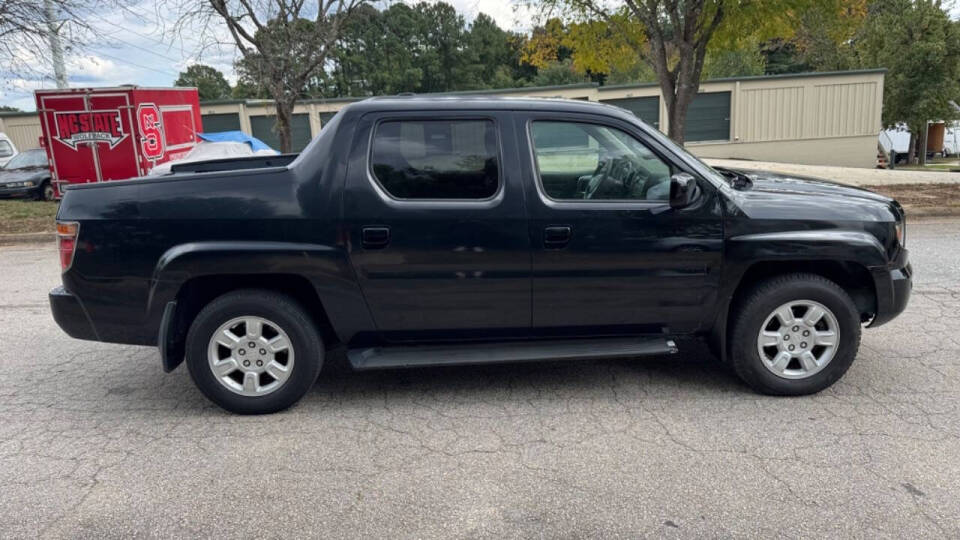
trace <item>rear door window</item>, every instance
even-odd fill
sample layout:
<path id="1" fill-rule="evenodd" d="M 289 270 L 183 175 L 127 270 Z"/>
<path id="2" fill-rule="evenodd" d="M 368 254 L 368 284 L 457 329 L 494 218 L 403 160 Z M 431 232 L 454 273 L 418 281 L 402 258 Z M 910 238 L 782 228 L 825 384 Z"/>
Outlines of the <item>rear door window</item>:
<path id="1" fill-rule="evenodd" d="M 480 200 L 492 198 L 499 190 L 500 172 L 496 127 L 491 120 L 391 120 L 382 122 L 376 127 L 371 150 L 371 172 L 384 191 L 394 198 L 416 200 Z"/>

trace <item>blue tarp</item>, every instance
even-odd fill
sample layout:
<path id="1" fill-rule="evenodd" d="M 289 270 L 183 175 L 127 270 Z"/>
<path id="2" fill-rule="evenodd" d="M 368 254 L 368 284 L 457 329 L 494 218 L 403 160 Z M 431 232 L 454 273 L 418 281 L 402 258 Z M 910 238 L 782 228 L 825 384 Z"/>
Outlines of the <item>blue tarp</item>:
<path id="1" fill-rule="evenodd" d="M 225 132 L 197 133 L 198 137 L 209 142 L 244 142 L 249 144 L 253 151 L 264 150 L 274 150 L 260 140 L 241 131 L 223 131 Z"/>

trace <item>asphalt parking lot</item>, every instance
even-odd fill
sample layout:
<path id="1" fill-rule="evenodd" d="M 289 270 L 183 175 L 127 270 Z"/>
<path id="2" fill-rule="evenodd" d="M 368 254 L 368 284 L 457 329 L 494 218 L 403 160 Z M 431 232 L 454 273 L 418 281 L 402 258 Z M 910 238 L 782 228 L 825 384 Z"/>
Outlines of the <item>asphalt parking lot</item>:
<path id="1" fill-rule="evenodd" d="M 687 347 L 680 356 L 664 358 L 362 373 L 326 368 L 313 392 L 287 413 L 261 417 L 231 416 L 209 404 L 192 385 L 184 368 L 165 376 L 153 349 L 74 341 L 59 331 L 48 312 L 45 293 L 60 281 L 53 245 L 0 247 L 0 537 L 452 537 L 960 537 L 960 221 L 911 223 L 907 238 L 916 274 L 914 296 L 906 314 L 883 328 L 865 331 L 860 355 L 843 381 L 817 396 L 787 399 L 753 395 L 700 347 Z"/>

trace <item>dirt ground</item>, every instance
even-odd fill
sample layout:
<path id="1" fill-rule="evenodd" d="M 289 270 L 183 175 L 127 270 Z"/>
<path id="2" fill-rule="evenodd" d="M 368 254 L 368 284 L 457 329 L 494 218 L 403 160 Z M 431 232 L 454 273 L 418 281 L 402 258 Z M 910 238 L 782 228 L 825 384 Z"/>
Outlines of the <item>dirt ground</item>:
<path id="1" fill-rule="evenodd" d="M 955 184 L 913 184 L 881 185 L 867 185 L 863 187 L 872 191 L 894 198 L 903 205 L 908 215 L 960 215 L 960 183 Z"/>

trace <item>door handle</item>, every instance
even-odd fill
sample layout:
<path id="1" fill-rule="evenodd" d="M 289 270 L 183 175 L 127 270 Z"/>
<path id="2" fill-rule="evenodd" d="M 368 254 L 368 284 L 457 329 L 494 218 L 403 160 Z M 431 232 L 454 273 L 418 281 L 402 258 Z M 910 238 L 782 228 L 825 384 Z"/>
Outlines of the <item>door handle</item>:
<path id="1" fill-rule="evenodd" d="M 549 226 L 544 229 L 544 235 L 543 239 L 545 248 L 559 249 L 567 245 L 571 239 L 572 233 L 571 227 L 567 226 Z"/>
<path id="2" fill-rule="evenodd" d="M 361 229 L 361 243 L 364 248 L 373 249 L 377 249 L 385 247 L 389 244 L 390 238 L 390 231 L 389 227 L 368 226 Z"/>

